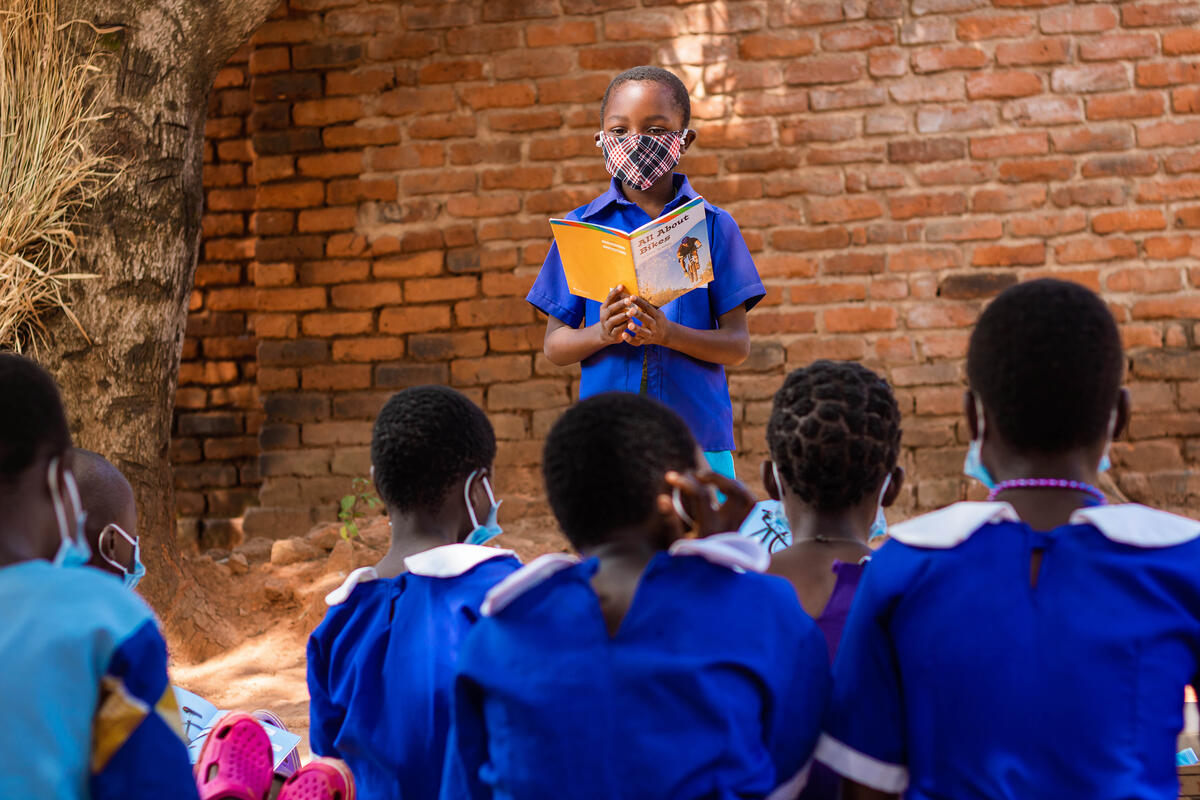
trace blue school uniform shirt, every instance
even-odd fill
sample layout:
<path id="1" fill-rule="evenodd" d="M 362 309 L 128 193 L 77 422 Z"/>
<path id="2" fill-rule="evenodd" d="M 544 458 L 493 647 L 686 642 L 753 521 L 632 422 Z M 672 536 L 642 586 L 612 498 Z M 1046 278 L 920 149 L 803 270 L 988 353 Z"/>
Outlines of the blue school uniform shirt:
<path id="1" fill-rule="evenodd" d="M 619 342 L 606 346 L 582 362 L 580 400 L 605 391 L 640 392 L 645 358 L 646 394 L 674 409 L 688 424 L 703 451 L 734 450 L 731 404 L 724 367 L 657 345 L 635 345 Z M 714 272 L 713 282 L 678 297 L 660 309 L 670 321 L 698 330 L 716 330 L 720 316 L 742 305 L 749 311 L 766 293 L 737 224 L 728 213 L 706 202 L 705 211 Z M 601 303 L 570 294 L 557 246 L 553 244 L 527 299 L 535 307 L 571 327 L 598 323 Z M 630 231 L 653 220 L 640 207 L 626 199 L 616 178 L 607 191 L 591 202 L 567 214 L 566 218 Z M 676 195 L 664 208 L 663 214 L 699 196 L 683 174 L 674 174 Z"/>
<path id="2" fill-rule="evenodd" d="M 88 568 L 58 568 L 41 559 L 0 567 L 0 607 L 5 609 L 0 635 L 0 702 L 4 706 L 0 731 L 0 798 L 36 798 L 40 800 L 160 800 L 164 798 L 196 798 L 197 794 L 181 731 L 178 708 L 168 682 L 166 646 L 153 614 L 143 601 L 110 575 Z"/>
<path id="3" fill-rule="evenodd" d="M 358 569 L 328 599 L 331 607 L 308 643 L 308 682 L 310 693 L 310 741 L 314 754 L 345 760 L 355 775 L 358 796 L 364 800 L 434 798 L 438 794 L 450 716 L 450 697 L 455 664 L 463 638 L 479 616 L 479 607 L 488 589 L 521 566 L 511 551 L 469 544 L 451 544 L 405 558 L 406 574 L 379 580 L 373 567 Z"/>
<path id="4" fill-rule="evenodd" d="M 1132 504 L 1079 509 L 1067 524 L 1045 533 L 1031 530 L 1006 503 L 961 503 L 892 528 L 890 541 L 876 554 L 860 585 L 834 667 L 835 685 L 826 731 L 816 757 L 858 783 L 916 800 L 939 798 L 1009 800 L 1040 798 L 1175 800 L 1178 788 L 1174 758 L 1186 684 L 1197 679 L 1200 665 L 1200 523 Z M 1036 548 L 1043 553 L 1036 585 L 1031 585 L 1031 556 Z"/>
<path id="5" fill-rule="evenodd" d="M 484 607 L 485 616 L 466 639 L 456 682 L 454 728 L 441 797 L 445 800 L 492 798 L 499 800 L 589 800 L 795 797 L 804 784 L 830 682 L 824 640 L 785 580 L 756 573 L 769 559 L 758 544 L 732 534 L 734 541 L 689 541 L 655 556 L 643 572 L 633 603 L 615 636 L 609 635 L 591 580 L 599 562 L 558 554 L 543 556 L 496 587 Z"/>

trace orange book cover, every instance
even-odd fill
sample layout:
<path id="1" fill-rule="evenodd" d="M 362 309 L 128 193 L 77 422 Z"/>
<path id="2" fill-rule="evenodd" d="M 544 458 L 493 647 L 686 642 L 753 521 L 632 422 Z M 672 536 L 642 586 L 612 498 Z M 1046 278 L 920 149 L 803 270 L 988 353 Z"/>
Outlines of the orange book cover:
<path id="1" fill-rule="evenodd" d="M 696 287 L 705 285 L 713 279 L 713 268 L 703 198 L 698 197 L 630 232 L 576 220 L 551 219 L 550 223 L 563 265 L 569 289 L 575 295 L 603 302 L 611 288 L 621 284 L 632 294 L 642 297 L 656 306 L 661 306 Z"/>

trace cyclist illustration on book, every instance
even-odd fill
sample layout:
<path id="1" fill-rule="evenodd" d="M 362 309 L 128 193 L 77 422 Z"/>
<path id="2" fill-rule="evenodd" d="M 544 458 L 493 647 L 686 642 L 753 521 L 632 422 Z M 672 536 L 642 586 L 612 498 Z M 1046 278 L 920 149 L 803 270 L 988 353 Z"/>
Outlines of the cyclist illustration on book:
<path id="1" fill-rule="evenodd" d="M 681 267 L 689 279 L 694 282 L 698 279 L 700 267 L 699 250 L 703 243 L 697 238 L 687 236 L 681 240 L 677 250 L 677 257 Z"/>

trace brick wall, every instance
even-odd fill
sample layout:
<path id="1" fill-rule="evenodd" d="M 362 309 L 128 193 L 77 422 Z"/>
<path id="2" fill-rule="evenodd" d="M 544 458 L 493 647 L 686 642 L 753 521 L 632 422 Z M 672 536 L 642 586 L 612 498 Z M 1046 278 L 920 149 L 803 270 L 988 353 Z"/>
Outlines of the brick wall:
<path id="1" fill-rule="evenodd" d="M 489 411 L 502 441 L 498 469 L 508 519 L 544 511 L 536 477 L 541 438 L 574 392 L 577 370 L 555 368 L 540 353 L 543 322 L 522 299 L 548 247 L 547 217 L 564 213 L 602 191 L 606 175 L 592 140 L 600 96 L 615 71 L 641 63 L 661 64 L 682 75 L 692 91 L 697 144 L 681 165 L 701 192 L 739 220 L 769 292 L 750 317 L 754 355 L 731 375 L 741 474 L 755 480 L 770 397 L 785 371 L 819 357 L 861 359 L 891 377 L 905 414 L 906 510 L 938 506 L 961 497 L 963 355 L 970 325 L 987 297 L 1018 280 L 1053 274 L 1102 290 L 1123 328 L 1136 406 L 1130 439 L 1114 448 L 1115 477 L 1130 496 L 1178 510 L 1200 510 L 1200 480 L 1188 474 L 1200 457 L 1200 115 L 1200 3 L 1037 0 L 843 0 L 839 2 L 615 0 L 513 0 L 413 2 L 289 0 L 222 74 L 210 124 L 206 237 L 180 397 L 177 453 L 186 514 L 222 517 L 263 478 L 246 530 L 285 533 L 330 516 L 353 476 L 367 473 L 370 419 L 389 393 L 417 382 L 458 386 Z"/>

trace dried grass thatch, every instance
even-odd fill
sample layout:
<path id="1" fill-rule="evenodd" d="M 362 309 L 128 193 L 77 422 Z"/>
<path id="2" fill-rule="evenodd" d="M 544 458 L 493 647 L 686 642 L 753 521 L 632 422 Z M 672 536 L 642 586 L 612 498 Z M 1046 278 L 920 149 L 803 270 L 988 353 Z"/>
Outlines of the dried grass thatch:
<path id="1" fill-rule="evenodd" d="M 83 330 L 65 298 L 67 283 L 92 276 L 69 271 L 77 242 L 72 227 L 81 208 L 86 207 L 114 176 L 111 161 L 89 151 L 85 144 L 86 127 L 100 119 L 93 84 L 99 74 L 95 49 L 81 48 L 71 37 L 81 24 L 57 24 L 57 0 L 0 0 L 0 347 L 20 351 L 35 348 L 47 335 L 41 316 L 57 307 Z"/>

